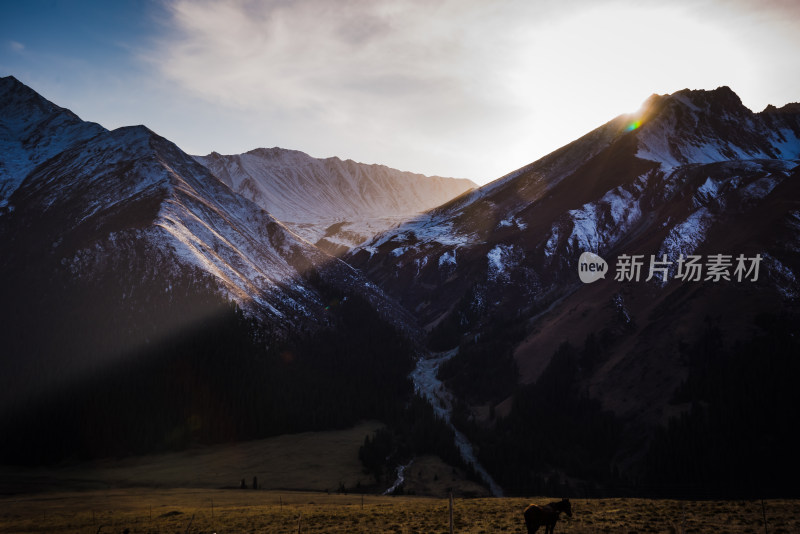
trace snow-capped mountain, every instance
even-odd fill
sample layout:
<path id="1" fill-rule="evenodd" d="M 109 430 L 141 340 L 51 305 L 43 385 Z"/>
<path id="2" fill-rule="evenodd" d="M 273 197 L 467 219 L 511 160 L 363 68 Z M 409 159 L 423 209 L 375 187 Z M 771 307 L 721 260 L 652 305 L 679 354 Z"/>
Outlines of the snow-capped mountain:
<path id="1" fill-rule="evenodd" d="M 83 121 L 73 113 L 42 98 L 33 91 L 21 88 L 19 82 L 12 77 L 0 78 L 0 155 L 0 210 L 6 206 L 7 200 L 28 173 L 41 163 L 69 147 L 93 137 L 104 130 L 100 125 Z"/>
<path id="2" fill-rule="evenodd" d="M 0 135 L 3 202 L 0 206 L 0 353 L 0 446 L 4 462 L 40 464 L 47 462 L 135 454 L 286 433 L 351 426 L 361 419 L 380 418 L 406 403 L 411 392 L 407 379 L 415 349 L 404 334 L 416 335 L 412 317 L 352 267 L 298 236 L 257 204 L 235 192 L 179 147 L 141 125 L 107 130 L 54 105 L 14 78 L 3 78 L 0 105 Z"/>
<path id="3" fill-rule="evenodd" d="M 194 272 L 245 308 L 283 329 L 320 319 L 324 303 L 310 278 L 320 278 L 327 283 L 366 291 L 377 306 L 387 307 L 379 292 L 364 282 L 356 271 L 295 235 L 258 205 L 232 191 L 206 169 L 172 143 L 140 125 L 111 131 L 82 121 L 71 112 L 52 104 L 12 77 L 2 79 L 0 119 L 3 146 L 9 148 L 0 154 L 0 167 L 3 173 L 2 257 L 0 264 L 6 274 L 46 265 L 88 279 L 110 268 L 126 268 L 115 260 L 125 250 L 142 255 L 143 272 L 130 274 L 132 278 Z"/>
<path id="4" fill-rule="evenodd" d="M 277 148 L 260 148 L 240 155 L 221 155 L 215 152 L 195 158 L 234 191 L 256 203 L 305 239 L 332 253 L 341 253 L 374 235 L 423 212 L 442 204 L 476 186 L 471 180 L 425 176 L 396 170 L 380 165 L 368 165 L 338 158 L 316 159 L 302 152 Z"/>
<path id="5" fill-rule="evenodd" d="M 502 483 L 528 492 L 551 488 L 531 481 L 542 473 L 550 481 L 568 476 L 607 481 L 642 457 L 655 428 L 677 414 L 695 417 L 687 404 L 708 402 L 708 369 L 727 369 L 707 339 L 756 340 L 754 318 L 762 311 L 797 322 L 800 307 L 800 104 L 750 112 L 729 88 L 652 96 L 639 114 L 620 116 L 548 156 L 474 191 L 470 182 L 426 177 L 335 159 L 319 160 L 283 149 L 261 149 L 237 156 L 192 157 L 142 125 L 109 131 L 47 101 L 11 77 L 0 79 L 0 334 L 8 357 L 0 358 L 0 412 L 39 414 L 28 399 L 59 405 L 59 387 L 69 385 L 68 399 L 79 398 L 87 377 L 94 377 L 93 390 L 126 405 L 128 395 L 107 391 L 102 367 L 160 353 L 137 349 L 159 345 L 157 338 L 200 328 L 232 300 L 267 326 L 252 343 L 300 337 L 336 320 L 334 311 L 355 294 L 347 336 L 359 326 L 367 347 L 356 364 L 339 368 L 354 347 L 335 343 L 324 362 L 313 357 L 331 338 L 319 337 L 299 375 L 292 352 L 244 352 L 235 364 L 253 372 L 252 395 L 295 387 L 274 382 L 288 376 L 309 386 L 295 394 L 303 409 L 313 410 L 340 393 L 328 376 L 339 369 L 353 392 L 394 380 L 402 392 L 413 352 L 404 339 L 361 319 L 377 312 L 420 340 L 424 329 L 431 350 L 446 352 L 438 377 L 453 393 L 453 422 L 478 445 L 478 459 Z M 161 369 L 168 378 L 146 409 L 127 407 L 139 415 L 162 408 L 154 399 L 178 399 L 168 382 L 178 376 L 186 387 L 207 386 L 226 365 L 241 331 L 231 329 L 212 357 L 196 362 L 190 337 L 175 365 L 121 369 Z M 585 251 L 607 260 L 606 277 L 587 285 L 580 281 L 578 261 Z M 698 256 L 706 272 L 727 261 L 725 276 L 678 279 L 688 256 Z M 249 413 L 249 392 L 226 396 L 228 412 L 258 421 L 262 413 Z M 776 326 L 777 354 L 794 350 L 788 329 Z M 548 402 L 555 442 L 544 439 L 541 401 Z M 642 261 L 638 278 L 620 276 L 620 266 L 635 256 Z M 152 386 L 147 372 L 121 382 L 135 392 Z M 281 422 L 280 398 L 262 397 L 262 407 Z M 754 395 L 768 390 L 787 362 L 779 361 Z M 404 394 L 373 395 L 389 413 Z M 217 407 L 204 390 L 194 392 L 214 420 Z M 733 369 L 724 384 L 739 399 L 739 371 Z M 395 351 L 391 376 L 383 373 L 383 349 Z M 759 265 L 759 273 L 737 266 L 739 256 Z M 202 363 L 210 379 L 197 382 L 195 364 Z M 215 392 L 237 390 L 241 375 L 234 380 Z M 168 431 L 190 421 L 161 421 Z M 625 439 L 601 441 L 624 427 Z M 407 219 L 362 243 L 369 233 Z M 783 441 L 783 434 L 768 435 L 764 443 Z M 360 242 L 340 260 L 327 252 L 340 253 Z"/>
<path id="6" fill-rule="evenodd" d="M 4 197 L 0 219 L 0 336 L 5 341 L 0 365 L 0 420 L 60 395 L 80 395 L 81 385 L 114 372 L 190 331 L 231 313 L 231 300 L 260 324 L 259 331 L 271 347 L 306 339 L 328 327 L 340 328 L 340 302 L 353 296 L 365 315 L 414 331 L 411 317 L 352 267 L 302 239 L 252 201 L 236 193 L 180 148 L 141 125 L 109 131 L 93 123 L 84 123 L 68 110 L 59 108 L 13 78 L 3 78 L 0 105 L 0 142 L 11 149 L 0 152 Z M 231 346 L 232 366 L 241 357 Z M 183 371 L 173 368 L 170 376 L 177 381 Z"/>
<path id="7" fill-rule="evenodd" d="M 521 383 L 535 382 L 563 340 L 580 346 L 588 334 L 606 331 L 626 332 L 606 362 L 587 382 L 608 407 L 624 415 L 635 413 L 656 421 L 682 375 L 675 357 L 678 340 L 691 339 L 706 313 L 718 318 L 734 335 L 760 311 L 777 311 L 795 305 L 800 294 L 800 170 L 800 108 L 797 104 L 751 113 L 728 87 L 708 91 L 681 91 L 671 95 L 652 95 L 639 115 L 623 115 L 534 163 L 368 241 L 351 252 L 347 260 L 416 313 L 422 326 L 439 335 L 446 331 L 451 346 L 465 339 L 478 340 L 504 325 L 517 325 L 521 337 L 510 339 Z M 679 255 L 723 254 L 763 257 L 759 282 L 682 282 L 673 279 Z M 607 259 L 611 271 L 605 279 L 586 286 L 578 279 L 578 257 L 587 250 Z M 640 254 L 647 260 L 640 283 L 614 281 L 617 256 Z M 672 260 L 669 282 L 647 281 L 650 255 Z M 479 365 L 493 367 L 493 356 L 487 353 Z"/>

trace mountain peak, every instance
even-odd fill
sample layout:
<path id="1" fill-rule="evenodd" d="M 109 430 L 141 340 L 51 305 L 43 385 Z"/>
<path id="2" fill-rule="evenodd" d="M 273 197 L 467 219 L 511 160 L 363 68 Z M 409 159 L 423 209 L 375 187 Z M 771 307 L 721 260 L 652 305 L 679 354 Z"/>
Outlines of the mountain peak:
<path id="1" fill-rule="evenodd" d="M 695 90 L 685 89 L 676 92 L 671 95 L 671 99 L 687 105 L 696 111 L 701 111 L 717 114 L 726 114 L 736 116 L 753 113 L 748 108 L 744 106 L 739 96 L 729 86 L 721 86 L 713 90 Z"/>
<path id="2" fill-rule="evenodd" d="M 33 91 L 13 76 L 11 75 L 4 77 L 0 77 L 0 94 L 4 93 L 10 89 L 19 89 L 17 90 L 27 89 Z"/>
<path id="3" fill-rule="evenodd" d="M 794 102 L 792 103 L 788 103 L 783 106 L 779 108 L 769 103 L 764 110 L 760 113 L 773 114 L 800 114 L 800 103 Z"/>
<path id="4" fill-rule="evenodd" d="M 230 188 L 251 200 L 292 228 L 298 235 L 337 254 L 363 241 L 371 235 L 395 225 L 399 219 L 412 217 L 442 204 L 475 186 L 471 181 L 432 177 L 397 170 L 381 165 L 359 163 L 349 159 L 344 161 L 338 157 L 315 158 L 301 151 L 273 147 L 255 149 L 239 155 L 211 155 L 195 158 Z"/>
<path id="5" fill-rule="evenodd" d="M 27 91 L 31 93 L 38 94 L 26 85 L 10 74 L 9 76 L 4 77 L 0 77 L 0 94 L 12 91 Z"/>
<path id="6" fill-rule="evenodd" d="M 54 114 L 64 114 L 74 119 L 78 120 L 77 116 L 69 110 L 59 107 L 43 97 L 32 89 L 12 76 L 0 78 L 0 112 L 3 116 L 2 121 L 6 126 L 18 130 L 24 120 L 25 124 L 38 117 Z"/>
<path id="7" fill-rule="evenodd" d="M 0 78 L 0 129 L 5 132 L 0 141 L 0 202 L 4 201 L 17 189 L 28 173 L 38 165 L 69 147 L 86 140 L 106 131 L 103 127 L 97 124 L 82 121 L 76 114 L 51 102 L 29 87 L 12 76 Z"/>
<path id="8" fill-rule="evenodd" d="M 246 154 L 250 154 L 269 159 L 277 159 L 287 155 L 292 155 L 302 157 L 310 157 L 306 153 L 296 150 L 286 149 L 279 147 L 273 147 L 269 148 L 265 147 L 260 147 L 246 152 Z"/>
<path id="9" fill-rule="evenodd" d="M 161 137 L 144 125 L 131 125 L 129 126 L 123 126 L 112 131 L 115 137 L 128 139 L 132 141 L 142 141 Z"/>
<path id="10" fill-rule="evenodd" d="M 705 163 L 749 159 L 792 159 L 796 153 L 796 140 L 800 131 L 796 117 L 797 107 L 786 106 L 780 111 L 768 106 L 764 114 L 756 114 L 744 105 L 738 95 L 729 86 L 721 86 L 713 90 L 695 90 L 685 89 L 662 97 L 649 99 L 641 118 L 642 129 L 637 133 L 639 147 L 638 156 L 642 159 L 659 162 L 671 168 L 690 163 Z"/>

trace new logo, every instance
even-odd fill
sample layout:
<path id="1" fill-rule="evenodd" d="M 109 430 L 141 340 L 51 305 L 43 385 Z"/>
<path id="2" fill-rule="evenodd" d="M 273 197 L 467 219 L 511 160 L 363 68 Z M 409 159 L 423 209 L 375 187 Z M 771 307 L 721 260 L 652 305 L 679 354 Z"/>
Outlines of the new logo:
<path id="1" fill-rule="evenodd" d="M 605 260 L 596 254 L 589 252 L 583 252 L 579 259 L 578 266 L 579 276 L 581 281 L 588 284 L 605 277 L 608 271 L 608 265 Z"/>

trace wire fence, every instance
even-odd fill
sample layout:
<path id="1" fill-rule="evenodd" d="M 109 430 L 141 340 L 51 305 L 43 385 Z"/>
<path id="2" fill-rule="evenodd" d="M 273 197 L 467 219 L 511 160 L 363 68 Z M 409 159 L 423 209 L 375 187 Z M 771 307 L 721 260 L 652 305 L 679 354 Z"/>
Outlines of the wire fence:
<path id="1" fill-rule="evenodd" d="M 220 492 L 156 495 L 138 493 L 133 497 L 122 492 L 115 496 L 100 498 L 90 492 L 69 497 L 44 495 L 0 500 L 0 533 L 28 533 L 53 532 L 141 534 L 182 533 L 346 533 L 446 534 L 450 532 L 478 534 L 526 532 L 522 512 L 529 503 L 543 504 L 552 499 L 521 499 L 515 498 L 455 499 L 439 498 L 277 493 L 264 491 L 243 493 Z M 672 534 L 711 533 L 787 534 L 800 532 L 800 500 L 694 501 L 632 499 L 574 499 L 572 503 L 573 517 L 562 515 L 555 528 L 555 533 L 668 533 Z M 240 496 L 248 502 L 237 503 Z"/>

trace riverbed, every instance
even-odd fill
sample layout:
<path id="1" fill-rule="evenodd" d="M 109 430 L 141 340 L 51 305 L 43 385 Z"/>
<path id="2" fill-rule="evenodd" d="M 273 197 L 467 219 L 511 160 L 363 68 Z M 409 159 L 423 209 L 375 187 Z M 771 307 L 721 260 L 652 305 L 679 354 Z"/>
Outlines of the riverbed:
<path id="1" fill-rule="evenodd" d="M 458 352 L 457 348 L 450 351 L 430 354 L 419 358 L 414 369 L 410 375 L 417 393 L 430 402 L 437 416 L 443 419 L 455 433 L 455 443 L 465 462 L 472 465 L 474 469 L 485 482 L 494 496 L 499 497 L 504 495 L 502 489 L 478 461 L 473 447 L 465 435 L 458 430 L 452 422 L 453 396 L 436 376 L 440 365 L 455 356 Z"/>

